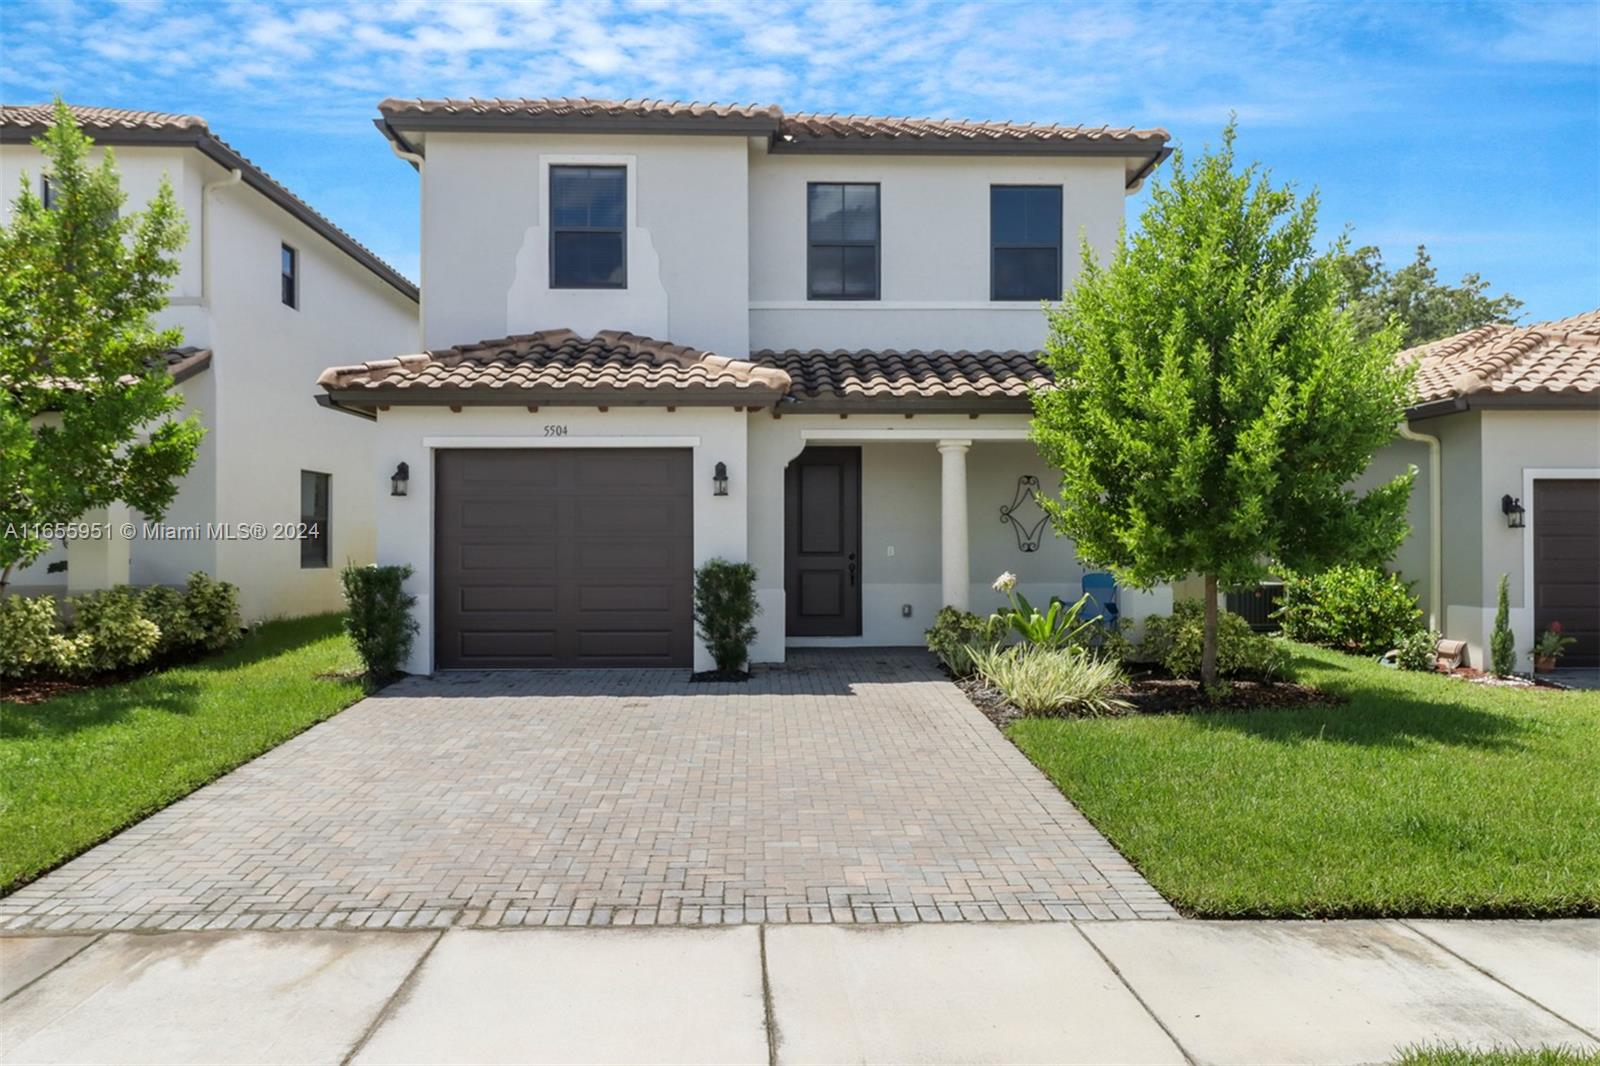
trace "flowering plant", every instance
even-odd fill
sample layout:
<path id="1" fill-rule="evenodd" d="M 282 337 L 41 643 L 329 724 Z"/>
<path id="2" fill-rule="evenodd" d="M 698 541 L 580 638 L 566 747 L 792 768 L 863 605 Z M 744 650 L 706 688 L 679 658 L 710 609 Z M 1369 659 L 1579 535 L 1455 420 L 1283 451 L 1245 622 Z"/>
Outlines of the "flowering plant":
<path id="1" fill-rule="evenodd" d="M 1084 635 L 1102 619 L 1098 614 L 1086 620 L 1079 620 L 1080 613 L 1092 602 L 1087 593 L 1071 606 L 1054 596 L 1045 612 L 1038 611 L 1022 594 L 1015 591 L 1018 577 L 1007 570 L 997 578 L 991 587 L 1006 594 L 1011 606 L 995 612 L 992 618 L 1007 625 L 1019 634 L 1026 643 L 1049 648 L 1059 648 L 1088 642 Z"/>
<path id="2" fill-rule="evenodd" d="M 1575 638 L 1564 635 L 1560 621 L 1553 621 L 1548 629 L 1535 641 L 1531 654 L 1534 659 L 1557 659 L 1564 653 L 1566 648 L 1576 642 Z"/>

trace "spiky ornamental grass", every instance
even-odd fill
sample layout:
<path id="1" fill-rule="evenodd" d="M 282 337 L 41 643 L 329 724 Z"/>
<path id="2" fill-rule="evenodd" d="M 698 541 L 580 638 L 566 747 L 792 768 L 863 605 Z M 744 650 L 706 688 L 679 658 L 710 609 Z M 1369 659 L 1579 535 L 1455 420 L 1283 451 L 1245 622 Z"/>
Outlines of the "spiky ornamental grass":
<path id="1" fill-rule="evenodd" d="M 1219 151 L 1203 154 L 1192 166 L 1177 152 L 1166 185 L 1156 187 L 1137 232 L 1122 237 L 1110 264 L 1099 264 L 1085 241 L 1081 273 L 1051 316 L 1046 359 L 1057 382 L 1034 397 L 1033 440 L 1061 474 L 1058 496 L 1041 499 L 1057 530 L 1074 540 L 1080 557 L 1141 588 L 1198 574 L 1204 577 L 1210 604 L 1218 587 L 1250 583 L 1279 568 L 1313 570 L 1337 562 L 1379 563 L 1390 557 L 1408 531 L 1404 515 L 1414 471 L 1359 496 L 1348 487 L 1366 468 L 1374 451 L 1393 440 L 1409 394 L 1411 371 L 1394 364 L 1399 334 L 1390 328 L 1360 342 L 1339 307 L 1342 282 L 1332 260 L 1343 244 L 1320 256 L 1313 248 L 1318 198 L 1273 185 L 1259 165 L 1236 167 L 1231 123 Z M 1215 607 L 1208 609 L 1203 677 L 1215 682 Z"/>

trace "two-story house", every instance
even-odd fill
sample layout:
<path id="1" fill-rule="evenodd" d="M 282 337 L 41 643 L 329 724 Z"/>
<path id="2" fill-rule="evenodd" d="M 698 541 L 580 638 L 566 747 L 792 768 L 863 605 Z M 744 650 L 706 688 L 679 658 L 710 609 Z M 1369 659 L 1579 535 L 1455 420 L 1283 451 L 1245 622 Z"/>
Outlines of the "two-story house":
<path id="1" fill-rule="evenodd" d="M 311 403 L 312 380 L 330 362 L 402 351 L 417 344 L 418 292 L 413 284 L 210 131 L 204 120 L 194 116 L 74 106 L 76 120 L 97 146 L 113 149 L 130 209 L 142 209 L 165 176 L 190 227 L 167 307 L 158 324 L 182 328 L 186 347 L 168 356 L 187 411 L 198 413 L 206 431 L 198 458 L 159 527 L 120 507 L 84 517 L 118 531 L 130 522 L 135 535 L 72 541 L 12 576 L 12 592 L 79 592 L 117 584 L 178 584 L 197 569 L 237 584 L 246 618 L 303 614 L 342 606 L 337 570 L 346 560 L 371 561 L 375 551 L 374 428 Z M 47 106 L 0 106 L 0 186 L 13 191 L 24 177 L 46 198 L 50 183 L 43 157 L 31 143 L 53 119 Z M 316 535 L 298 537 L 302 523 Z"/>
<path id="2" fill-rule="evenodd" d="M 1041 301 L 1058 299 L 1078 268 L 1081 242 L 1105 257 L 1123 223 L 1125 198 L 1168 154 L 1166 131 L 787 114 L 775 107 L 556 100 L 385 100 L 376 126 L 421 174 L 422 352 L 332 367 L 319 379 L 330 403 L 378 421 L 377 464 L 365 476 L 388 489 L 378 503 L 378 560 L 412 565 L 422 628 L 409 668 L 707 664 L 691 622 L 691 569 L 716 556 L 755 564 L 763 610 L 754 661 L 779 661 L 795 645 L 915 645 L 941 604 L 989 608 L 995 575 L 1011 569 L 1032 595 L 1078 597 L 1082 573 L 1071 544 L 1050 535 L 1025 479 L 1053 480 L 1027 440 L 1028 389 L 1042 374 L 1031 355 L 1047 338 Z M 1169 590 L 1122 594 L 1129 618 L 1168 607 Z"/>

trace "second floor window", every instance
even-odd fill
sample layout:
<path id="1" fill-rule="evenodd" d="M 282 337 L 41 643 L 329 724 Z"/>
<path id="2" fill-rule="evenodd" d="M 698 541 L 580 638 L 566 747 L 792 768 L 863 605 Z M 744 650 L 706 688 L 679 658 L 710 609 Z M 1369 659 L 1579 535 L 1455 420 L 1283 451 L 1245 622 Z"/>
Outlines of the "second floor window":
<path id="1" fill-rule="evenodd" d="M 877 184 L 847 183 L 810 183 L 808 189 L 808 299 L 879 300 L 880 237 L 879 188 Z"/>
<path id="2" fill-rule="evenodd" d="M 1060 186 L 991 186 L 991 299 L 997 301 L 1059 300 L 1063 293 L 1061 278 L 1062 191 Z"/>
<path id="3" fill-rule="evenodd" d="M 298 308 L 298 290 L 297 251 L 284 243 L 281 247 L 281 301 L 286 307 Z"/>
<path id="4" fill-rule="evenodd" d="M 552 288 L 626 288 L 626 168 L 601 166 L 555 166 L 550 168 L 551 269 L 550 276 Z"/>

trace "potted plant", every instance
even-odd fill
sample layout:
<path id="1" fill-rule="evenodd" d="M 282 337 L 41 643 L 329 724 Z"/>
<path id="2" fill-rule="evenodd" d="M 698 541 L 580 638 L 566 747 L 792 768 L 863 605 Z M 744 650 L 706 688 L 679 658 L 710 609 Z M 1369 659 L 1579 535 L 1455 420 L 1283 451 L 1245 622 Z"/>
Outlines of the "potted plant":
<path id="1" fill-rule="evenodd" d="M 1557 660 L 1571 644 L 1575 643 L 1575 638 L 1563 634 L 1560 621 L 1552 621 L 1551 625 L 1535 642 L 1531 654 L 1536 672 L 1548 673 L 1555 671 Z"/>

